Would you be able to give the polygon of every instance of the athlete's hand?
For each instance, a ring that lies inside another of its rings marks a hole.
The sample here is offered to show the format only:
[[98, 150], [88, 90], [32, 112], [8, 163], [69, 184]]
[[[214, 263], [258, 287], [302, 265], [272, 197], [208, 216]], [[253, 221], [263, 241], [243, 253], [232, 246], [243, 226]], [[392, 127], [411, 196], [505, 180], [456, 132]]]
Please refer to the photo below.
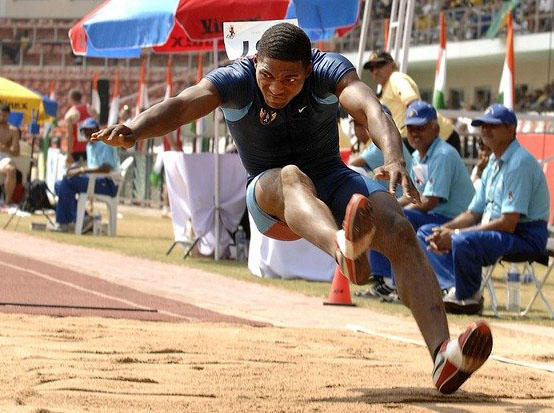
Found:
[[389, 180], [389, 191], [394, 197], [396, 194], [396, 186], [400, 184], [402, 186], [404, 194], [411, 202], [417, 205], [421, 203], [420, 196], [411, 179], [407, 171], [403, 162], [398, 161], [396, 162], [391, 162], [374, 170], [375, 179], [380, 180]]
[[101, 141], [109, 145], [117, 147], [131, 148], [136, 142], [137, 138], [135, 134], [132, 129], [127, 126], [123, 124], [117, 124], [108, 127], [98, 132], [92, 134], [91, 141]]

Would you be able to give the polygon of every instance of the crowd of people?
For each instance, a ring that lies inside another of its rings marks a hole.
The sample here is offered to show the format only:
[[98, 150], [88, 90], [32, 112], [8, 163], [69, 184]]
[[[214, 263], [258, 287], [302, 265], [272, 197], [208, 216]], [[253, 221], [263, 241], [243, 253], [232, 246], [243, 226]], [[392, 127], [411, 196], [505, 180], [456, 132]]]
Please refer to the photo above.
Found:
[[516, 93], [516, 100], [515, 107], [516, 111], [531, 111], [543, 113], [544, 112], [554, 112], [554, 82], [546, 84], [542, 89], [534, 89], [532, 90], [525, 86], [517, 88]]
[[[438, 27], [440, 13], [444, 12], [446, 20], [447, 34], [449, 41], [463, 41], [474, 40], [498, 34], [487, 32], [494, 23], [503, 5], [502, 0], [422, 0], [415, 3], [411, 45], [416, 45], [437, 43], [439, 39]], [[552, 0], [530, 0], [517, 3], [513, 11], [514, 19], [513, 27], [516, 33], [526, 33], [547, 32], [552, 29], [552, 13], [554, 12]], [[377, 0], [372, 3], [373, 7], [372, 16], [377, 20], [385, 21], [391, 14], [392, 0]], [[382, 47], [382, 38], [377, 35], [376, 42], [372, 47]], [[505, 27], [501, 24], [498, 31], [503, 32]]]

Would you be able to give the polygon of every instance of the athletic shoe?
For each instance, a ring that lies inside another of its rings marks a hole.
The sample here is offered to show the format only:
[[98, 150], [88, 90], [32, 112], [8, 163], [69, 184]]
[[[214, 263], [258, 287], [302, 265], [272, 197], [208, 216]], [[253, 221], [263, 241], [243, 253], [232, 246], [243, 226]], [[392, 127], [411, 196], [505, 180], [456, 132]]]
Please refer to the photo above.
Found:
[[370, 277], [370, 268], [366, 253], [370, 246], [375, 232], [375, 228], [372, 223], [372, 209], [370, 204], [368, 198], [360, 194], [354, 194], [351, 198], [347, 206], [343, 223], [343, 229], [338, 231], [336, 236], [337, 246], [335, 256], [336, 260], [340, 267], [343, 274], [354, 284], [361, 285], [367, 283]]
[[343, 275], [353, 284], [358, 285], [363, 285], [368, 283], [370, 279], [370, 266], [366, 254], [363, 254], [354, 260], [346, 258], [342, 251], [337, 247], [335, 258], [337, 263], [339, 266]]
[[387, 285], [383, 277], [377, 277], [376, 283], [370, 286], [369, 289], [374, 296], [379, 297], [382, 301], [389, 302], [395, 302], [399, 301], [399, 297], [396, 288], [392, 288]]
[[444, 394], [449, 394], [455, 392], [471, 375], [474, 372], [483, 365], [491, 353], [493, 341], [491, 332], [489, 327], [484, 321], [479, 321], [471, 324], [457, 339], [451, 340], [445, 340], [441, 345], [434, 362], [435, 366], [432, 375], [433, 381], [438, 390]]
[[443, 302], [445, 307], [445, 311], [449, 313], [456, 314], [466, 314], [470, 315], [475, 314], [482, 314], [483, 309], [484, 305], [484, 299], [478, 290], [473, 296], [463, 300], [456, 298], [455, 292], [455, 288], [452, 288], [443, 298]]
[[53, 222], [49, 221], [46, 225], [46, 230], [48, 231], [65, 233], [74, 232], [74, 228], [70, 225], [72, 224], [62, 224], [55, 222]]
[[355, 291], [354, 294], [355, 296], [365, 298], [379, 298], [378, 296], [374, 294], [373, 290], [371, 287], [377, 283], [380, 277], [376, 277], [372, 275], [371, 275], [367, 283], [368, 287], [364, 289]]

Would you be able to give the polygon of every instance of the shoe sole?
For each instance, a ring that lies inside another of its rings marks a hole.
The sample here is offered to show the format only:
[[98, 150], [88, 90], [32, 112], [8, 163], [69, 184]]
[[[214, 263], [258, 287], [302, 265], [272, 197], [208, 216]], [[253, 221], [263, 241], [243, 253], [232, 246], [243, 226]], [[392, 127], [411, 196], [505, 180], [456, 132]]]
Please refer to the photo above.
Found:
[[369, 249], [375, 232], [375, 228], [372, 223], [372, 208], [368, 198], [360, 194], [354, 194], [348, 204], [343, 222], [343, 227], [345, 234], [346, 243], [344, 253], [347, 258], [352, 259], [358, 257]]
[[[360, 194], [354, 194], [349, 202], [347, 206], [343, 223], [343, 228], [345, 235], [345, 251], [344, 256], [346, 273], [343, 271], [349, 280], [356, 285], [362, 285], [367, 284], [370, 280], [371, 269], [367, 257], [366, 252], [369, 248], [375, 232], [375, 228], [372, 224], [372, 209], [370, 204], [368, 198]], [[354, 260], [348, 257], [357, 257]]]
[[493, 341], [491, 332], [489, 326], [484, 322], [474, 322], [458, 339], [458, 344], [461, 350], [461, 364], [458, 368], [447, 359], [441, 373], [441, 377], [447, 375], [443, 380], [439, 379], [435, 385], [442, 394], [449, 394], [455, 392], [475, 371], [481, 367], [488, 358], [492, 350]]

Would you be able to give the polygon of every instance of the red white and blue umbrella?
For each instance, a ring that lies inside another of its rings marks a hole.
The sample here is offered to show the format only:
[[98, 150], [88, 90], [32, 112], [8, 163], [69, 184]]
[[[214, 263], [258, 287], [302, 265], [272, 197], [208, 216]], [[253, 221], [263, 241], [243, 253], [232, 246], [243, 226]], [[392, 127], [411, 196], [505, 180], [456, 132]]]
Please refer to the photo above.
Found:
[[212, 50], [214, 40], [220, 41], [219, 46], [223, 50], [223, 23], [231, 21], [258, 21], [297, 18], [299, 24], [308, 34], [313, 41], [324, 40], [338, 34], [343, 34], [356, 23], [359, 12], [360, 0], [155, 0], [108, 0], [100, 5], [76, 24], [69, 32], [72, 47], [75, 54], [93, 57], [112, 57], [116, 58], [138, 57], [142, 48], [151, 47], [157, 52], [173, 53], [189, 51]]

